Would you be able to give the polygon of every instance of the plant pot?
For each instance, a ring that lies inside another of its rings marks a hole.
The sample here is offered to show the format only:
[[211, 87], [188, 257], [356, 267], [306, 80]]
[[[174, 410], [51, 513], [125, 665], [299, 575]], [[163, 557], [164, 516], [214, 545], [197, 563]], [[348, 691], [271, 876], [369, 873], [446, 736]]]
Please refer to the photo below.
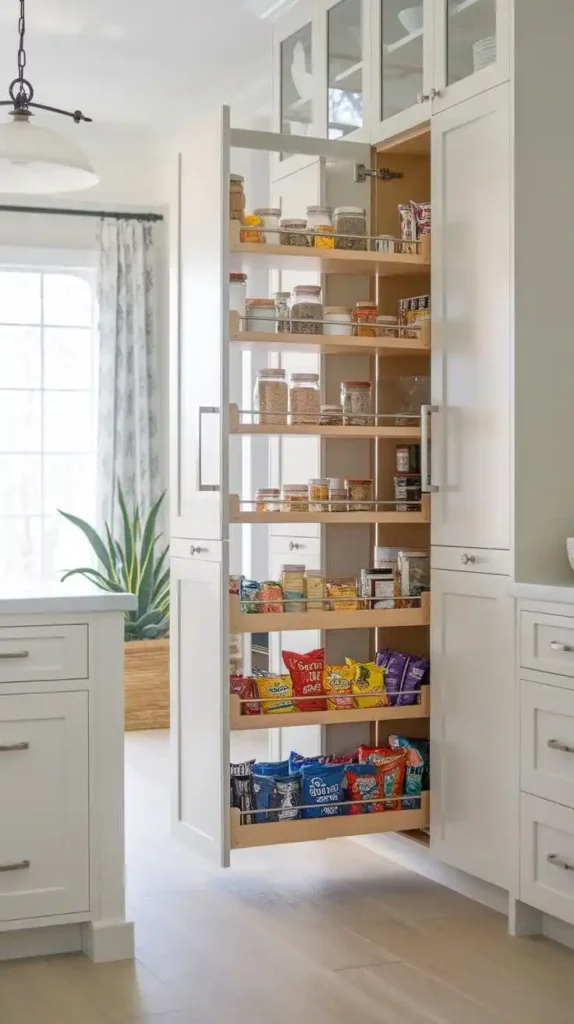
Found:
[[170, 728], [170, 708], [169, 637], [155, 640], [128, 641], [124, 644], [125, 727], [126, 731], [161, 729]]

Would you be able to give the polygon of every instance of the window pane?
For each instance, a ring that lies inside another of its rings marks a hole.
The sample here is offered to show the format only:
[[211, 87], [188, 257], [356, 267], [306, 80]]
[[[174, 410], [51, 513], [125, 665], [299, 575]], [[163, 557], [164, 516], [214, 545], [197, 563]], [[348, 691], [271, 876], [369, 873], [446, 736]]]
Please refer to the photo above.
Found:
[[41, 556], [41, 517], [22, 517], [10, 519], [0, 519], [0, 574], [4, 576], [12, 576], [20, 579], [40, 576], [42, 571]]
[[0, 326], [0, 378], [2, 388], [26, 388], [41, 387], [41, 332], [39, 328], [16, 326]]
[[361, 0], [342, 0], [336, 6], [330, 9], [328, 16], [328, 138], [335, 139], [343, 136], [363, 126], [363, 80]]
[[92, 321], [92, 290], [88, 282], [82, 278], [69, 274], [44, 274], [43, 312], [45, 324], [59, 326], [67, 325], [89, 327]]
[[46, 328], [44, 335], [44, 386], [49, 389], [90, 389], [92, 377], [91, 354], [91, 330], [87, 328], [65, 328]]
[[[44, 573], [45, 577], [51, 579], [59, 579], [64, 571], [71, 569], [94, 565], [94, 557], [91, 547], [81, 531], [62, 516], [55, 516], [44, 519], [43, 545]], [[82, 581], [78, 578], [77, 582], [80, 586]]]
[[68, 455], [46, 455], [44, 463], [44, 515], [55, 515], [59, 509], [89, 520], [93, 519], [95, 504], [95, 474], [94, 461], [91, 455], [80, 456]]
[[41, 320], [41, 275], [37, 273], [24, 273], [8, 271], [2, 271], [0, 275], [0, 323], [7, 324], [39, 324]]
[[10, 515], [41, 514], [41, 456], [37, 455], [0, 455], [0, 515]]
[[41, 448], [41, 397], [40, 392], [28, 391], [5, 391], [1, 393], [0, 406], [0, 452], [39, 452]]
[[44, 395], [44, 452], [90, 452], [93, 446], [93, 439], [91, 397], [89, 393], [73, 393], [62, 391], [46, 391]]

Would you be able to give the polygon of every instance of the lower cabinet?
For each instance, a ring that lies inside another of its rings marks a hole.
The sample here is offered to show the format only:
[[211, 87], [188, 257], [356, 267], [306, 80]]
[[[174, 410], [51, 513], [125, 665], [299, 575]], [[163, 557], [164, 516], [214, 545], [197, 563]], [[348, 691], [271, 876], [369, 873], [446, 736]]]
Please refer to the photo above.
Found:
[[520, 898], [524, 903], [574, 925], [574, 810], [523, 793], [521, 797], [520, 886]]
[[509, 889], [511, 880], [513, 849], [512, 830], [514, 765], [513, 761], [514, 665], [514, 602], [508, 595], [508, 577], [455, 571], [433, 570], [431, 584], [431, 665], [432, 689], [431, 740], [431, 849], [443, 861], [488, 882]]
[[90, 909], [89, 884], [88, 692], [66, 692], [0, 696], [0, 922], [4, 922], [85, 912]]

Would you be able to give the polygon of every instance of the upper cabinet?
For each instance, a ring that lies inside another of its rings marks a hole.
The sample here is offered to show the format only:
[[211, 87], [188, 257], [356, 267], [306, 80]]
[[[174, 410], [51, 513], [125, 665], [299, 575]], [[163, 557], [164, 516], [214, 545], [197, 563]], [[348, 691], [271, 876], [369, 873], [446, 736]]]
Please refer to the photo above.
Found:
[[363, 0], [331, 0], [327, 5], [327, 127], [329, 139], [338, 139], [359, 132], [365, 126], [365, 85], [367, 81], [368, 64], [365, 55], [368, 51], [368, 36], [365, 31], [368, 21], [368, 7]]
[[433, 48], [433, 71], [431, 87], [431, 97], [434, 113], [467, 99], [510, 79], [510, 0], [441, 0], [434, 5]]

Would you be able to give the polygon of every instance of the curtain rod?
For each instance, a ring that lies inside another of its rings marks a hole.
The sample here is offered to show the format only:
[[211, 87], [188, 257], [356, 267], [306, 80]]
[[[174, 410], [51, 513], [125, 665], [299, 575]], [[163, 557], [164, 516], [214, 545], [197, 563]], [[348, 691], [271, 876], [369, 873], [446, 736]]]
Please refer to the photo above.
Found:
[[74, 209], [31, 207], [25, 206], [0, 204], [0, 212], [9, 212], [47, 214], [69, 216], [75, 216], [105, 218], [121, 219], [153, 222], [162, 221], [164, 218], [162, 214], [150, 213], [135, 213], [115, 211], [79, 210]]

